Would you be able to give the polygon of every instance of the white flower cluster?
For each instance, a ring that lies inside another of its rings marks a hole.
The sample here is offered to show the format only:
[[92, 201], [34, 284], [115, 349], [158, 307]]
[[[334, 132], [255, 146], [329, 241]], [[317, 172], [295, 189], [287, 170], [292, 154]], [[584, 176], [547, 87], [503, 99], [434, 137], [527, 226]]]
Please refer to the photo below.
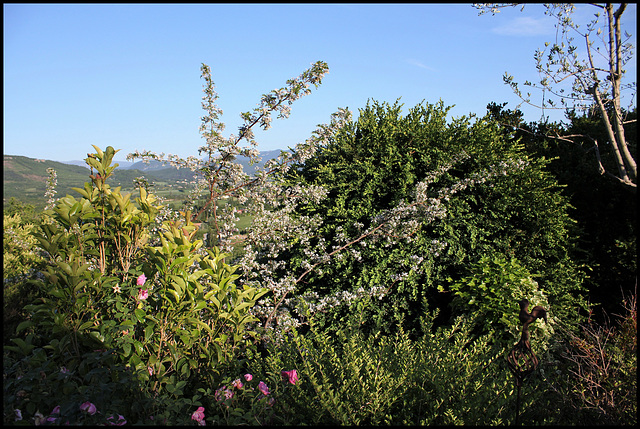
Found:
[[49, 176], [46, 182], [46, 189], [45, 196], [47, 199], [47, 203], [44, 210], [52, 210], [55, 205], [56, 200], [55, 195], [57, 192], [55, 188], [57, 185], [57, 173], [52, 167], [47, 168], [47, 172]]

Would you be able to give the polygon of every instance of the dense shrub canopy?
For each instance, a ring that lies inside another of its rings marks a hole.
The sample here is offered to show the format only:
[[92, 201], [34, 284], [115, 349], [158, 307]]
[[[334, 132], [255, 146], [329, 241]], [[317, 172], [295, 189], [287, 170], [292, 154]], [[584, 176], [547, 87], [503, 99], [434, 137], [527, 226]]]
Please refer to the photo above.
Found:
[[[597, 158], [593, 148], [594, 140], [600, 142], [600, 159], [608, 171], [615, 171], [615, 163], [611, 145], [602, 143], [608, 140], [599, 112], [590, 112], [581, 117], [570, 111], [567, 116], [569, 123], [525, 122], [521, 111], [505, 109], [505, 104], [490, 103], [487, 107], [489, 115], [501, 124], [504, 134], [513, 138], [519, 138], [528, 153], [534, 158], [543, 157], [550, 159], [547, 169], [563, 187], [561, 192], [570, 200], [570, 216], [576, 220], [578, 230], [575, 234], [580, 251], [573, 259], [590, 267], [589, 275], [585, 282], [592, 304], [600, 303], [609, 314], [621, 312], [622, 293], [633, 293], [637, 280], [637, 194], [599, 171]], [[630, 112], [624, 112], [626, 119], [624, 130], [631, 155], [637, 157], [636, 124], [637, 113], [635, 109]], [[549, 136], [575, 135], [575, 143], [562, 138], [550, 138]]]
[[[406, 116], [401, 115], [402, 105], [397, 102], [393, 105], [373, 101], [359, 111], [359, 119], [349, 122], [317, 155], [291, 170], [288, 178], [291, 182], [322, 186], [328, 190], [327, 199], [300, 207], [300, 215], [320, 215], [324, 222], [316, 239], [337, 242], [341, 234], [355, 235], [375, 222], [378, 215], [402, 202], [411, 203], [416, 197], [416, 185], [430, 177], [436, 177], [426, 192], [443, 203], [445, 216], [418, 219], [418, 226], [410, 237], [382, 237], [360, 243], [356, 252], [351, 252], [323, 269], [321, 274], [311, 274], [300, 287], [300, 292], [313, 291], [323, 294], [362, 287], [385, 286], [389, 294], [380, 304], [386, 314], [404, 315], [414, 320], [422, 312], [421, 304], [426, 297], [432, 305], [438, 302], [436, 287], [447, 289], [448, 284], [469, 274], [471, 266], [485, 256], [500, 255], [518, 260], [532, 273], [537, 275], [540, 286], [548, 295], [552, 309], [557, 315], [570, 316], [578, 309], [572, 292], [580, 289], [581, 276], [570, 258], [572, 221], [567, 214], [568, 206], [555, 181], [545, 170], [546, 160], [529, 158], [517, 140], [503, 137], [495, 121], [486, 118], [473, 120], [464, 117], [447, 122], [448, 109], [440, 102], [436, 104], [422, 103], [409, 110]], [[306, 256], [301, 245], [285, 256], [301, 264]]]

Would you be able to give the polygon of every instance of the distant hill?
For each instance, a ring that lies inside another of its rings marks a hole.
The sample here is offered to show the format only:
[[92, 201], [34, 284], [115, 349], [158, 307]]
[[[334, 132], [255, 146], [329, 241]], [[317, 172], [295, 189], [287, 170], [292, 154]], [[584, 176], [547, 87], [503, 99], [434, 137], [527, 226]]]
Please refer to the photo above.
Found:
[[[130, 162], [122, 161], [115, 161], [119, 164], [118, 169], [129, 170], [137, 170], [145, 172], [161, 170], [171, 168], [168, 164], [164, 164], [161, 162], [152, 160], [147, 163], [143, 161]], [[268, 151], [260, 151], [261, 162], [259, 165], [271, 159], [276, 158], [280, 155], [281, 150], [272, 150]], [[249, 165], [249, 158], [242, 156], [238, 156], [238, 162], [243, 165], [243, 170], [249, 174], [253, 174], [256, 170], [256, 166]], [[74, 160], [72, 161], [60, 161], [65, 164], [87, 167], [85, 161]]]
[[[3, 174], [4, 178], [3, 195], [3, 206], [6, 206], [12, 197], [24, 203], [33, 205], [37, 210], [41, 210], [46, 205], [45, 193], [48, 176], [47, 169], [52, 168], [57, 172], [57, 198], [63, 197], [68, 194], [78, 197], [78, 193], [70, 188], [75, 187], [82, 187], [85, 182], [89, 181], [90, 170], [83, 161], [73, 161], [61, 162], [10, 155], [4, 155]], [[134, 163], [120, 162], [109, 182], [112, 187], [122, 186], [123, 191], [129, 192], [133, 191], [133, 182], [136, 177], [144, 176], [150, 183], [156, 183], [171, 187], [179, 182], [192, 180], [194, 176], [193, 172], [187, 169], [177, 169], [157, 161], [152, 161], [148, 164], [140, 161]], [[246, 173], [252, 174], [255, 170], [255, 166], [249, 166], [248, 158], [238, 157]], [[262, 163], [279, 155], [279, 150], [261, 152]]]
[[[78, 197], [77, 192], [73, 191], [71, 187], [82, 187], [85, 182], [89, 181], [90, 170], [88, 168], [54, 161], [9, 155], [4, 155], [3, 170], [3, 206], [7, 204], [12, 197], [24, 203], [31, 204], [38, 209], [42, 209], [46, 203], [44, 195], [46, 188], [46, 182], [49, 176], [47, 172], [47, 168], [53, 168], [57, 175], [56, 197], [60, 198], [68, 194]], [[112, 178], [108, 179], [111, 187], [122, 186], [123, 190], [133, 190], [133, 179], [144, 174], [137, 170], [116, 169]], [[159, 180], [145, 173], [146, 180], [153, 181]]]

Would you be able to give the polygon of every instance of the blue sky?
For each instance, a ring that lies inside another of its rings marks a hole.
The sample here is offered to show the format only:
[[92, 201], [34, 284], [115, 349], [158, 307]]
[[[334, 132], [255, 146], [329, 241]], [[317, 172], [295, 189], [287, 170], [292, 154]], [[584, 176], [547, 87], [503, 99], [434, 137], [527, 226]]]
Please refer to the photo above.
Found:
[[[240, 113], [256, 107], [262, 94], [285, 85], [286, 80], [297, 76], [318, 59], [327, 62], [330, 70], [320, 87], [293, 104], [290, 119], [273, 121], [271, 130], [255, 132], [260, 150], [286, 149], [308, 138], [319, 123], [326, 123], [339, 107], [347, 107], [355, 113], [371, 99], [393, 103], [399, 97], [406, 110], [423, 101], [455, 106], [450, 113], [454, 118], [472, 113], [483, 115], [489, 102], [508, 102], [507, 108], [515, 108], [520, 101], [501, 80], [506, 70], [520, 81], [537, 79], [532, 53], [555, 38], [554, 18], [544, 16], [542, 5], [534, 4], [482, 16], [469, 4], [105, 4], [93, 5], [5, 4], [3, 32], [4, 92], [3, 138], [4, 154], [62, 161], [84, 159], [94, 144], [104, 148], [109, 145], [121, 150], [115, 158], [123, 161], [127, 153], [144, 149], [186, 156], [195, 155], [203, 142], [199, 134], [202, 90], [200, 63], [210, 65], [228, 134], [237, 132]], [[636, 5], [631, 5], [624, 15], [635, 45]], [[522, 106], [527, 121], [540, 120], [540, 110]], [[633, 59], [626, 70], [635, 82], [636, 71]], [[593, 11], [583, 4], [578, 11], [583, 16], [592, 16]], [[562, 120], [562, 112], [548, 112], [552, 120]]]

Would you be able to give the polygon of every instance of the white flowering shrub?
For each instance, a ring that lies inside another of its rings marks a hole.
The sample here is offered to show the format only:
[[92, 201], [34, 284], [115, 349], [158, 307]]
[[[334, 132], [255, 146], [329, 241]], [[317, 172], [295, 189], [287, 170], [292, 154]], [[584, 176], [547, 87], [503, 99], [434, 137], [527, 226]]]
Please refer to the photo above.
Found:
[[[209, 242], [230, 253], [237, 244], [237, 206], [220, 202], [232, 196], [253, 220], [243, 239], [243, 249], [236, 261], [244, 275], [238, 281], [249, 287], [264, 287], [271, 291], [252, 310], [265, 327], [282, 331], [302, 324], [306, 310], [327, 313], [327, 323], [338, 323], [351, 304], [362, 297], [378, 297], [371, 311], [414, 319], [421, 311], [424, 300], [438, 294], [435, 288], [448, 278], [466, 274], [469, 265], [488, 253], [514, 254], [559, 286], [549, 296], [565, 296], [578, 287], [580, 279], [568, 258], [568, 220], [566, 202], [551, 190], [554, 182], [542, 172], [544, 161], [530, 161], [516, 143], [504, 137], [490, 119], [458, 118], [448, 124], [444, 104], [415, 106], [405, 117], [400, 116], [401, 106], [374, 103], [361, 111], [357, 121], [352, 121], [350, 111], [340, 108], [326, 125], [320, 125], [310, 138], [263, 165], [252, 177], [245, 173], [235, 157], [242, 155], [256, 162], [258, 154], [253, 128], [269, 129], [273, 117], [287, 118], [291, 104], [320, 84], [328, 69], [324, 62], [318, 62], [285, 86], [263, 95], [257, 108], [240, 114], [244, 122], [237, 135], [223, 136], [224, 127], [209, 66], [201, 66], [204, 90], [201, 134], [206, 143], [198, 149], [200, 157], [183, 158], [146, 151], [129, 154], [128, 158], [157, 159], [194, 172], [198, 180], [183, 209], [193, 211], [192, 221], [210, 225]], [[544, 258], [549, 255], [562, 266], [550, 264]], [[536, 235], [539, 246], [526, 245]]]
[[[544, 172], [545, 160], [531, 160], [517, 143], [502, 136], [495, 122], [487, 117], [473, 121], [464, 117], [447, 122], [445, 105], [423, 103], [401, 115], [401, 105], [373, 102], [361, 110], [357, 121], [348, 121], [325, 146], [318, 148], [315, 156], [289, 170], [286, 180], [301, 186], [325, 188], [326, 198], [301, 204], [285, 221], [291, 226], [291, 217], [314, 229], [289, 241], [290, 248], [274, 262], [272, 253], [262, 259], [266, 264], [288, 266], [291, 279], [306, 276], [296, 289], [298, 295], [334, 300], [346, 292], [385, 290], [385, 296], [371, 308], [372, 320], [382, 318], [390, 321], [400, 318], [415, 322], [423, 311], [425, 298], [432, 307], [450, 292], [436, 289], [448, 284], [448, 277], [456, 279], [469, 273], [471, 266], [486, 255], [514, 255], [543, 275], [546, 290], [562, 310], [570, 313], [576, 310], [571, 293], [580, 287], [580, 277], [569, 257], [571, 221], [567, 215], [568, 205], [549, 175]], [[340, 327], [349, 311], [334, 303], [326, 316], [327, 323]], [[286, 237], [281, 237], [277, 245], [284, 249]], [[318, 268], [307, 273], [310, 266]]]

